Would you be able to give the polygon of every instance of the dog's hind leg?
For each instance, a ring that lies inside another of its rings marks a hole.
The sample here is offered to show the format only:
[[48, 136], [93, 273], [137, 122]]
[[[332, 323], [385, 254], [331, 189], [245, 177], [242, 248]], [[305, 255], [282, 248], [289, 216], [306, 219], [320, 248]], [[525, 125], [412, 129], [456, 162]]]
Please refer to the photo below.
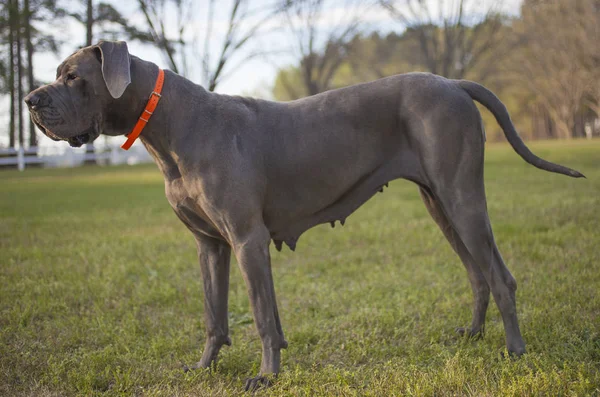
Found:
[[192, 366], [191, 369], [202, 368], [209, 368], [216, 360], [222, 345], [231, 345], [228, 327], [228, 301], [229, 279], [231, 248], [226, 242], [200, 234], [195, 234], [197, 243], [199, 259], [203, 281], [204, 293], [204, 317], [207, 336], [203, 353], [201, 360]]
[[475, 262], [473, 258], [448, 220], [440, 205], [424, 187], [420, 187], [421, 196], [430, 214], [444, 234], [446, 238], [463, 263], [467, 271], [471, 286], [474, 298], [472, 322], [470, 328], [464, 327], [456, 328], [456, 331], [462, 335], [466, 334], [470, 336], [478, 336], [483, 335], [486, 312], [488, 307], [490, 296], [490, 289], [483, 274]]
[[431, 193], [440, 204], [450, 223], [483, 275], [491, 289], [492, 294], [502, 316], [506, 335], [506, 343], [509, 353], [519, 355], [525, 352], [525, 345], [520, 332], [517, 317], [515, 292], [517, 287], [516, 281], [504, 263], [494, 239], [488, 215], [482, 176], [478, 173], [469, 175], [465, 178], [470, 172], [464, 169], [458, 171], [452, 185], [437, 189], [433, 188]]
[[[418, 120], [409, 122], [409, 134], [418, 150], [424, 183], [434, 200], [473, 261], [467, 263], [474, 263], [486, 281], [502, 316], [506, 337], [506, 345], [510, 353], [520, 354], [525, 352], [525, 347], [518, 324], [516, 306], [516, 282], [504, 263], [496, 244], [488, 215], [484, 183], [484, 137], [480, 115], [471, 99], [449, 86], [442, 84], [433, 87], [428, 94], [425, 90], [422, 95], [431, 95], [435, 100], [435, 106], [423, 107], [422, 117]], [[415, 102], [414, 106], [424, 106], [425, 102]]]

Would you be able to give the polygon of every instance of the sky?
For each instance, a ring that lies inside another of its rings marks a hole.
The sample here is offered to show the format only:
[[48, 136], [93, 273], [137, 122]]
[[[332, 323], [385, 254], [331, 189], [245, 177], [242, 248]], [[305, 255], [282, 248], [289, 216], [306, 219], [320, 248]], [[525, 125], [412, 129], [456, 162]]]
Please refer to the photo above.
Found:
[[[237, 57], [232, 60], [226, 71], [228, 76], [217, 88], [217, 92], [227, 94], [264, 95], [269, 92], [279, 68], [296, 63], [292, 39], [285, 18], [281, 17], [262, 26], [259, 35], [240, 51]], [[65, 42], [58, 56], [50, 54], [37, 55], [35, 62], [37, 78], [44, 81], [53, 81], [55, 72], [55, 66], [85, 41], [85, 31], [78, 22], [66, 20], [62, 24], [62, 31], [58, 32]], [[198, 43], [195, 48], [200, 52], [203, 46], [206, 21], [205, 1], [198, 1], [186, 25], [187, 41]], [[228, 25], [227, 21], [231, 0], [216, 1], [215, 20], [213, 27], [211, 53], [216, 55], [220, 51], [222, 40]], [[397, 28], [385, 10], [373, 6], [364, 16], [365, 29], [391, 31]], [[164, 68], [169, 68], [160, 52], [150, 45], [142, 44], [134, 41], [127, 44], [132, 54], [155, 63]], [[138, 10], [137, 1], [124, 1], [104, 0], [109, 2], [132, 22], [135, 26], [145, 26], [143, 15]], [[323, 32], [333, 25], [348, 18], [346, 10], [334, 1], [329, 1], [332, 5], [327, 11], [320, 22]], [[191, 64], [186, 77], [202, 85], [198, 54], [187, 54]], [[241, 59], [257, 49], [262, 49], [270, 54], [237, 65]], [[171, 24], [166, 25], [173, 38], [176, 34], [175, 15]], [[267, 0], [251, 0], [251, 6], [257, 8], [267, 3]], [[95, 32], [94, 42], [103, 39]], [[260, 19], [255, 17], [248, 26]]]
[[[227, 77], [217, 87], [216, 92], [224, 94], [258, 96], [268, 99], [278, 70], [283, 67], [297, 64], [297, 54], [294, 50], [295, 42], [291, 33], [288, 20], [283, 17], [261, 25], [260, 34], [233, 59], [226, 71]], [[50, 82], [54, 80], [57, 65], [70, 54], [85, 43], [85, 31], [83, 26], [70, 17], [59, 22], [49, 21], [39, 24], [41, 29], [53, 31], [63, 43], [58, 54], [37, 54], [34, 59], [35, 71], [35, 78], [44, 82]], [[186, 15], [185, 33], [187, 41], [197, 43], [193, 54], [188, 54], [189, 67], [186, 76], [195, 82], [202, 84], [199, 52], [203, 47], [206, 22], [206, 1], [195, 1], [194, 7]], [[378, 31], [385, 34], [394, 31], [400, 32], [404, 29], [399, 23], [391, 19], [388, 13], [380, 7], [370, 7], [360, 11], [364, 21], [363, 31]], [[329, 2], [317, 26], [322, 38], [331, 28], [353, 17], [351, 13], [344, 5], [348, 2], [334, 0]], [[215, 54], [220, 50], [221, 40], [227, 28], [227, 19], [231, 2], [227, 0], [218, 0], [216, 4], [212, 38], [209, 50], [210, 54]], [[131, 54], [152, 62], [163, 68], [169, 68], [160, 52], [151, 46], [129, 41], [128, 46]], [[138, 11], [137, 1], [130, 1], [103, 0], [110, 3], [132, 23], [138, 26], [145, 26], [142, 13]], [[501, 9], [508, 14], [518, 15], [521, 0], [504, 0]], [[0, 145], [6, 144], [7, 140], [5, 131], [8, 120], [7, 112], [0, 112]], [[244, 62], [240, 62], [244, 57], [258, 50], [264, 50], [269, 54]], [[472, 7], [479, 9], [496, 0], [468, 0]], [[259, 8], [271, 0], [251, 0], [249, 6]], [[175, 33], [175, 15], [171, 15], [172, 23], [168, 23], [171, 35]], [[49, 139], [42, 136], [40, 140], [40, 146], [55, 144]], [[8, 109], [8, 102], [6, 98], [0, 100], [0, 108]], [[81, 1], [72, 0], [72, 9], [80, 8]], [[437, 1], [432, 1], [432, 10], [435, 15]], [[95, 37], [95, 43], [103, 37]]]

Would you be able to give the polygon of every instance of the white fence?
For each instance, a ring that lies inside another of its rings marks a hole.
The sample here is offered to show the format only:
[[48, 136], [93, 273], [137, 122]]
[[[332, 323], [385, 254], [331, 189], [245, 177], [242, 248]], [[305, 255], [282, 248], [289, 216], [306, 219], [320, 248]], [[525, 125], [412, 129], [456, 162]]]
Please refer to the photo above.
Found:
[[14, 148], [0, 149], [0, 167], [11, 166], [16, 166], [22, 172], [25, 168], [26, 164], [40, 164], [42, 163], [41, 159], [37, 156], [37, 147], [32, 147], [25, 149], [22, 146], [17, 149]]
[[100, 165], [110, 165], [127, 164], [131, 165], [141, 163], [151, 162], [152, 159], [143, 146], [138, 144], [133, 146], [127, 151], [123, 150], [117, 145], [108, 145], [95, 149], [95, 153], [86, 153], [85, 147], [79, 148], [48, 146], [23, 148], [0, 148], [0, 168], [9, 167], [17, 167], [21, 172], [28, 166], [57, 167], [74, 167], [82, 165], [85, 162], [95, 162]]

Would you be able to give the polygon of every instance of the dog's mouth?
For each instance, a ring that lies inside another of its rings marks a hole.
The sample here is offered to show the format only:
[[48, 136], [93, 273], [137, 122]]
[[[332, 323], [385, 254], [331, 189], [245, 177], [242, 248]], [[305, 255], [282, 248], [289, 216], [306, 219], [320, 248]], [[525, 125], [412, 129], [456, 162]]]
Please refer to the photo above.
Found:
[[64, 138], [57, 135], [52, 132], [47, 128], [38, 120], [33, 116], [32, 119], [37, 127], [47, 136], [51, 139], [55, 141], [67, 141], [71, 147], [80, 147], [84, 145], [93, 141], [99, 134], [96, 132], [95, 123], [90, 127], [82, 133], [72, 137]]
[[53, 133], [43, 125], [39, 119], [32, 113], [31, 118], [34, 123], [42, 132], [43, 133], [50, 138], [55, 141], [59, 141], [63, 139]]
[[67, 140], [70, 146], [75, 147], [80, 147], [85, 144], [89, 143], [92, 139], [92, 135], [89, 133], [84, 133], [82, 134], [68, 138]]

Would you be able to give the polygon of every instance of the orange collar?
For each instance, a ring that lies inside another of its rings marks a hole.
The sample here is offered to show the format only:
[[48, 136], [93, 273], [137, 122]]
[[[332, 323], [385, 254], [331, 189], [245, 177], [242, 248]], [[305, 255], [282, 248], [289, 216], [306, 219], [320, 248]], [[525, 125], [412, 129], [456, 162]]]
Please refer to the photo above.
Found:
[[142, 114], [139, 118], [133, 130], [128, 136], [126, 142], [120, 147], [127, 151], [139, 136], [151, 117], [159, 102], [161, 97], [161, 93], [164, 81], [164, 71], [160, 68], [154, 89], [150, 95], [148, 102]]

